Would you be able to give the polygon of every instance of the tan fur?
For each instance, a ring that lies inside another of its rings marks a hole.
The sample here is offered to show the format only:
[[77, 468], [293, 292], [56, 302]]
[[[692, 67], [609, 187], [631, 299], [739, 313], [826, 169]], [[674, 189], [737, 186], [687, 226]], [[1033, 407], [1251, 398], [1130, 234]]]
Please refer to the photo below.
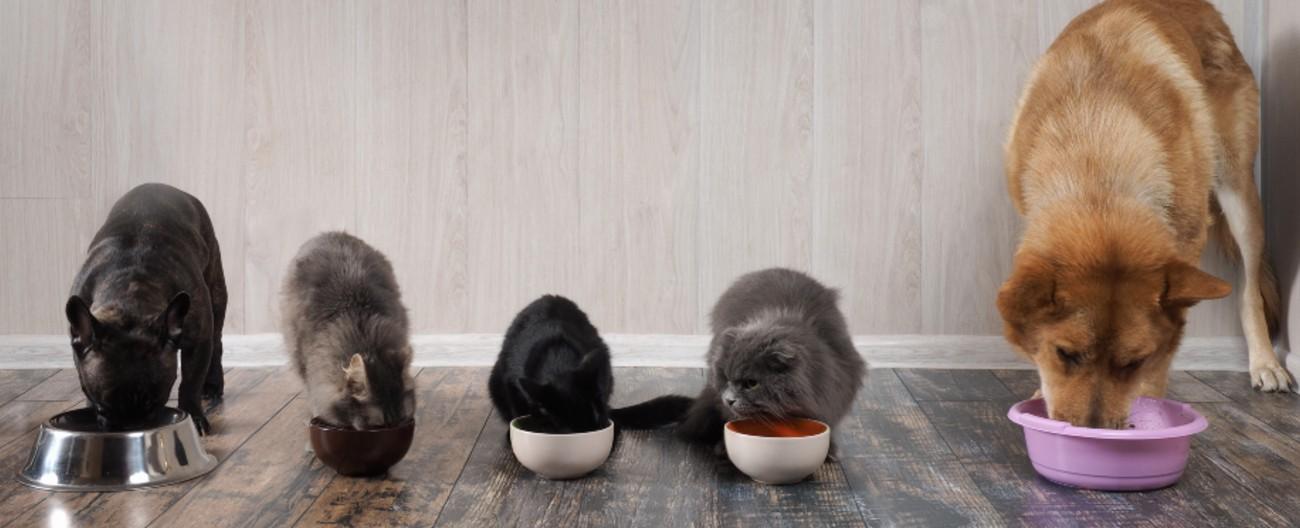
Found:
[[1262, 216], [1253, 180], [1253, 161], [1258, 142], [1258, 92], [1252, 75], [1218, 12], [1205, 0], [1109, 0], [1078, 16], [1069, 24], [1033, 69], [1010, 128], [1005, 160], [1009, 193], [1027, 223], [1010, 276], [997, 298], [1009, 343], [1037, 363], [1051, 416], [1079, 425], [1123, 427], [1131, 401], [1140, 394], [1162, 396], [1190, 305], [1229, 294], [1229, 284], [1196, 269], [1213, 219], [1212, 200], [1216, 197], [1244, 260], [1243, 322], [1251, 349], [1252, 376], [1256, 385], [1275, 391], [1290, 386], [1268, 342], [1264, 301], [1277, 290], [1264, 272]]

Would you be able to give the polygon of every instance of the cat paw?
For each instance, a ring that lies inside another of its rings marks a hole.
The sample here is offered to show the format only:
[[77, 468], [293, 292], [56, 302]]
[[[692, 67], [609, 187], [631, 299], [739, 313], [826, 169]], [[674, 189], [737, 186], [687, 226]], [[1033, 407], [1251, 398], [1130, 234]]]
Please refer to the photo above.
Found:
[[1043, 397], [1041, 388], [1036, 390], [1035, 391], [1031, 397], [1031, 399], [1040, 399]]
[[1250, 374], [1252, 387], [1262, 392], [1290, 392], [1294, 386], [1295, 382], [1289, 372], [1276, 361], [1269, 364], [1250, 367]]

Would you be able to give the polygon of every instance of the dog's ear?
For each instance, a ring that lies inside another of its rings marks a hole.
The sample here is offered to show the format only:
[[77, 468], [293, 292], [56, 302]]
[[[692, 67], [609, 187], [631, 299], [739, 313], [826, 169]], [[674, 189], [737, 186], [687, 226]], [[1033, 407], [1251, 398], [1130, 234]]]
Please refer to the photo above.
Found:
[[1007, 323], [1018, 326], [1027, 322], [1032, 316], [1055, 306], [1055, 292], [1056, 284], [1054, 271], [1049, 263], [1035, 258], [1018, 259], [1012, 275], [1000, 288], [997, 299], [997, 306], [1003, 318]]
[[1202, 300], [1215, 299], [1225, 297], [1231, 293], [1231, 285], [1227, 282], [1202, 271], [1193, 265], [1178, 261], [1174, 261], [1165, 266], [1165, 287], [1161, 300], [1161, 304], [1167, 306], [1190, 306]]
[[69, 323], [71, 336], [75, 345], [82, 345], [89, 344], [94, 339], [98, 322], [91, 313], [86, 303], [79, 296], [73, 295], [68, 300], [65, 306], [65, 313]]
[[163, 314], [163, 326], [169, 338], [174, 339], [178, 339], [182, 334], [185, 318], [188, 312], [190, 305], [190, 297], [188, 293], [184, 292], [180, 292], [173, 297]]

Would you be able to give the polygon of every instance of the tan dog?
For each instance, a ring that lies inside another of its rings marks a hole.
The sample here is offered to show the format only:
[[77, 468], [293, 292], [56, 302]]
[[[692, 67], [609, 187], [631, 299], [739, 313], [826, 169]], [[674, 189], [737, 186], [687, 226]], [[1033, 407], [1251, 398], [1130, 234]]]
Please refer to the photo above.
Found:
[[1005, 160], [1010, 195], [1027, 224], [1010, 276], [998, 295], [1008, 341], [1037, 364], [1051, 417], [1078, 425], [1123, 428], [1131, 402], [1139, 395], [1164, 396], [1169, 366], [1181, 338], [1187, 309], [1199, 301], [1229, 295], [1231, 285], [1196, 268], [1212, 224], [1227, 249], [1243, 260], [1242, 323], [1248, 343], [1252, 384], [1266, 391], [1286, 391], [1293, 382], [1271, 348], [1269, 322], [1275, 316], [1276, 284], [1265, 261], [1261, 204], [1253, 180], [1253, 164], [1258, 142], [1258, 88], [1220, 13], [1204, 0], [1109, 0], [1080, 15], [1069, 24], [1032, 71], [1010, 131]]

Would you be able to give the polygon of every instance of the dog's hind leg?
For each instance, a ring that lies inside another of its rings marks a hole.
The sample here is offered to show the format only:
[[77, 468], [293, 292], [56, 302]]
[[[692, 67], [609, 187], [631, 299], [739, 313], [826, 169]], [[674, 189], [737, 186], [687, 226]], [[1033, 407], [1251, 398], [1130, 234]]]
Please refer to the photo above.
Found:
[[203, 382], [202, 394], [203, 398], [211, 400], [221, 400], [224, 394], [223, 346], [222, 342], [224, 324], [228, 301], [228, 294], [220, 254], [214, 239], [213, 244], [213, 255], [206, 271], [205, 278], [209, 290], [213, 319], [211, 345], [211, 357], [207, 372], [206, 378]]
[[1240, 303], [1242, 328], [1246, 338], [1249, 356], [1249, 366], [1252, 386], [1263, 391], [1289, 391], [1294, 383], [1289, 373], [1280, 363], [1271, 343], [1268, 320], [1268, 307], [1265, 301], [1266, 295], [1276, 296], [1276, 285], [1264, 259], [1264, 231], [1259, 197], [1254, 187], [1253, 179], [1249, 179], [1244, 186], [1239, 183], [1234, 190], [1221, 186], [1214, 192], [1240, 254], [1242, 282]]
[[1272, 346], [1270, 336], [1270, 320], [1275, 320], [1278, 307], [1277, 285], [1265, 256], [1265, 235], [1261, 202], [1254, 178], [1254, 159], [1258, 149], [1259, 93], [1248, 68], [1242, 64], [1237, 70], [1211, 76], [1211, 94], [1215, 104], [1216, 124], [1222, 152], [1213, 192], [1229, 232], [1216, 227], [1215, 234], [1227, 254], [1240, 258], [1242, 285], [1240, 292], [1240, 304], [1242, 328], [1247, 341], [1251, 382], [1253, 387], [1265, 391], [1289, 391], [1294, 383], [1290, 374], [1280, 363]]

